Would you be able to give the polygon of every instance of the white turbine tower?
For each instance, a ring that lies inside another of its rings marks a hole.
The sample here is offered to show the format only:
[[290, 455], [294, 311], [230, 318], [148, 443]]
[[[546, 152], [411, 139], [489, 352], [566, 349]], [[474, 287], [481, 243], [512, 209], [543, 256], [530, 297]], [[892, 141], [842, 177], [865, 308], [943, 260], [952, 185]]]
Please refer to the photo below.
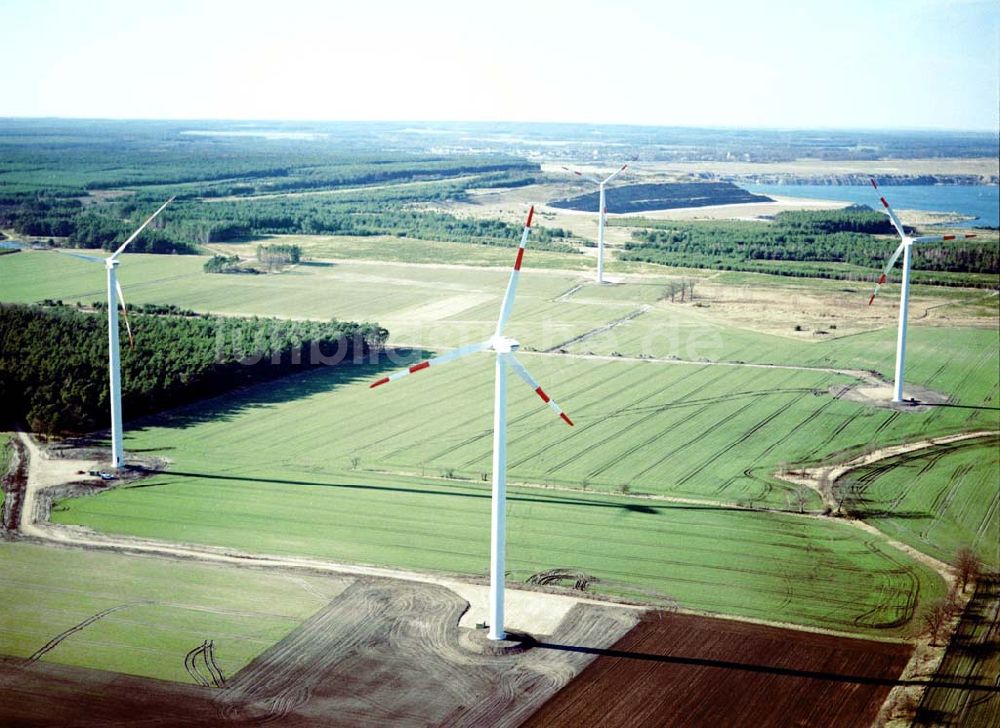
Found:
[[[125, 304], [123, 292], [117, 277], [117, 268], [120, 263], [119, 257], [125, 249], [167, 206], [175, 198], [170, 198], [137, 229], [108, 258], [103, 258], [64, 251], [60, 252], [92, 262], [105, 264], [107, 283], [108, 316], [109, 372], [112, 444], [112, 466], [117, 469], [124, 465], [124, 458], [122, 424], [120, 362], [119, 341], [118, 306], [119, 300], [125, 313]], [[125, 321], [130, 343], [132, 335], [126, 312]]]
[[506, 426], [507, 370], [508, 366], [535, 391], [540, 398], [571, 427], [574, 423], [547, 394], [513, 354], [519, 347], [518, 341], [503, 335], [503, 330], [510, 316], [516, 292], [520, 270], [534, 211], [533, 205], [529, 212], [493, 336], [485, 341], [460, 347], [444, 355], [420, 362], [372, 383], [371, 388], [394, 381], [418, 371], [452, 361], [477, 352], [491, 350], [496, 354], [492, 473], [491, 536], [489, 640], [503, 640], [507, 637], [504, 628], [505, 523], [506, 477]]
[[885, 282], [898, 257], [903, 253], [903, 263], [899, 310], [899, 321], [897, 335], [897, 345], [894, 386], [892, 401], [898, 403], [903, 401], [904, 374], [905, 363], [911, 260], [911, 249], [913, 245], [927, 244], [953, 240], [974, 238], [975, 234], [909, 237], [906, 233], [903, 226], [885, 197], [881, 195], [875, 179], [871, 176], [870, 181], [877, 194], [884, 209], [901, 240], [899, 245], [886, 264], [869, 301], [869, 305], [872, 304], [880, 288]]
[[561, 168], [565, 170], [593, 182], [599, 186], [599, 205], [598, 248], [596, 282], [600, 284], [604, 283], [603, 272], [604, 246], [604, 236], [606, 217], [605, 186], [613, 179], [627, 169], [628, 165], [624, 165], [603, 180], [566, 167]]

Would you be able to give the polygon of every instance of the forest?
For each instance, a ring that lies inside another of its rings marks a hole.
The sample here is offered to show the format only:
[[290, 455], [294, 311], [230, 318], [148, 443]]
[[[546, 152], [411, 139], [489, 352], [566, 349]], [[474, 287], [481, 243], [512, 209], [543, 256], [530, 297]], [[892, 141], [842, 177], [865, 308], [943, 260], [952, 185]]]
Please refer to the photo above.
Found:
[[[389, 332], [372, 323], [295, 321], [267, 318], [220, 317], [181, 310], [173, 306], [139, 306], [129, 316], [135, 336], [133, 349], [123, 340], [121, 361], [123, 413], [127, 420], [312, 367], [350, 363], [382, 348]], [[0, 396], [5, 427], [24, 420], [32, 431], [54, 434], [84, 433], [108, 427], [108, 377], [107, 320], [97, 305], [92, 312], [50, 301], [40, 306], [0, 304]]]
[[[390, 236], [509, 246], [517, 245], [521, 227], [498, 220], [468, 219], [425, 208], [430, 203], [462, 199], [470, 184], [495, 183], [478, 178], [474, 180], [405, 185], [374, 189], [363, 188], [325, 195], [205, 199], [180, 197], [129, 247], [132, 253], [198, 253], [198, 244], [239, 241], [266, 234], [337, 234], [361, 236]], [[65, 238], [65, 243], [73, 247], [114, 249], [173, 191], [169, 188], [157, 196], [145, 191], [97, 205], [84, 206], [78, 199], [53, 197], [41, 192], [0, 204], [0, 226], [9, 227], [24, 235]], [[533, 241], [546, 249], [573, 252], [575, 248], [559, 243], [570, 235], [560, 228], [539, 228]]]
[[[470, 189], [520, 186], [534, 183], [540, 173], [539, 163], [503, 154], [446, 154], [398, 149], [382, 150], [352, 138], [298, 140], [201, 135], [170, 123], [54, 122], [52, 129], [40, 120], [32, 124], [7, 120], [0, 124], [0, 225], [23, 235], [59, 239], [60, 244], [84, 248], [114, 249], [169, 196], [176, 200], [132, 245], [130, 252], [191, 254], [207, 243], [238, 241], [269, 234], [333, 234], [407, 237], [498, 245], [516, 245], [521, 227], [501, 222], [464, 219], [432, 208], [441, 202], [466, 199]], [[561, 230], [540, 230], [534, 242], [569, 252], [573, 248], [557, 244], [568, 234]]]
[[[864, 207], [852, 207], [844, 210], [824, 211], [788, 211], [777, 214], [772, 222], [749, 221], [683, 222], [622, 218], [611, 224], [637, 226], [620, 259], [657, 263], [671, 266], [760, 272], [781, 275], [852, 279], [882, 268], [898, 244], [898, 238], [887, 217]], [[994, 274], [1000, 266], [1000, 252], [993, 243], [963, 242], [962, 246], [923, 246], [914, 248], [914, 281], [950, 285], [995, 286], [997, 281], [977, 279], [974, 274]]]

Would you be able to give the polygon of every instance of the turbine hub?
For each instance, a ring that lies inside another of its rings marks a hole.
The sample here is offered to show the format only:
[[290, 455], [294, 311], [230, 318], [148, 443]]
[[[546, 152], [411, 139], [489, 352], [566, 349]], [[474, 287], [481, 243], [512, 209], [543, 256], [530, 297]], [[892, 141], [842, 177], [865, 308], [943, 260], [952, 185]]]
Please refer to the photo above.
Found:
[[519, 342], [512, 338], [504, 336], [494, 336], [491, 341], [491, 347], [496, 353], [501, 354], [512, 353], [518, 350], [520, 345]]

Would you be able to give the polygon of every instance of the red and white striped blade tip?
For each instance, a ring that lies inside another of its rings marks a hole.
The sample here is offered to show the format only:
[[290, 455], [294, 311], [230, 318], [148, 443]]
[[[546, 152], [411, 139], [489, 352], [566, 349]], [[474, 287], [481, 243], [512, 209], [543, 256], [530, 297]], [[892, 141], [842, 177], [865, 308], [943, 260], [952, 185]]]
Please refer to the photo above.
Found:
[[565, 413], [561, 413], [560, 416], [569, 426], [574, 426], [574, 424], [572, 420]]
[[[431, 365], [429, 360], [424, 360], [407, 368], [403, 373], [407, 374], [411, 374], [427, 368]], [[393, 378], [397, 378], [402, 373], [398, 372], [397, 373], [388, 377], [384, 377], [370, 385], [370, 388], [374, 388], [383, 384], [390, 382]]]
[[534, 207], [535, 206], [531, 205], [529, 211], [525, 227], [529, 228], [531, 227], [534, 211]]

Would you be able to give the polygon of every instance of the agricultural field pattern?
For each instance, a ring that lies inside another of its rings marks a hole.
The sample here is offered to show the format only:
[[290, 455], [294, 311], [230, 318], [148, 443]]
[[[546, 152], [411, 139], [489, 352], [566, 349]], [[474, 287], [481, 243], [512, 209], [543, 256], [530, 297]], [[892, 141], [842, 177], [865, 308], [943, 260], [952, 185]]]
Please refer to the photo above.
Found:
[[[140, 185], [145, 195], [182, 192], [180, 219], [153, 241], [173, 245], [212, 208], [240, 233], [199, 244], [196, 254], [125, 253], [118, 273], [134, 316], [129, 334], [142, 341], [144, 316], [272, 317], [292, 322], [357, 322], [387, 329], [386, 347], [356, 348], [352, 362], [321, 358], [281, 378], [238, 379], [219, 395], [124, 420], [129, 475], [101, 481], [110, 435], [31, 437], [20, 422], [0, 439], [6, 521], [0, 548], [0, 685], [19, 699], [0, 709], [0, 723], [53, 726], [89, 710], [95, 724], [148, 725], [335, 724], [460, 725], [723, 724], [735, 714], [757, 716], [759, 725], [871, 725], [909, 700], [910, 714], [932, 722], [961, 714], [979, 726], [1000, 718], [996, 673], [996, 573], [1000, 568], [1000, 390], [996, 272], [966, 271], [913, 287], [905, 391], [921, 403], [888, 403], [896, 352], [897, 279], [869, 307], [870, 283], [849, 270], [839, 279], [671, 266], [622, 256], [633, 231], [617, 224], [609, 238], [608, 285], [593, 283], [590, 219], [538, 203], [543, 245], [529, 241], [507, 334], [520, 342], [518, 357], [573, 420], [568, 428], [513, 376], [508, 399], [506, 538], [509, 627], [525, 641], [508, 655], [477, 642], [486, 615], [493, 446], [493, 358], [482, 352], [379, 389], [370, 386], [389, 373], [492, 335], [515, 253], [505, 235], [518, 229], [529, 197], [561, 187], [534, 165], [504, 157], [502, 171], [476, 166], [393, 167], [384, 181], [333, 166], [320, 176], [259, 177], [252, 190], [231, 180], [159, 178], [102, 180], [107, 189]], [[52, 250], [42, 234], [34, 246], [0, 256], [0, 304], [99, 316], [105, 295], [103, 270]], [[258, 202], [299, 213], [324, 195], [337, 196], [344, 219], [359, 188], [373, 207], [431, 222], [412, 237], [391, 230], [398, 218], [376, 220], [362, 233], [243, 230], [243, 216]], [[257, 245], [301, 246], [301, 262], [240, 276], [207, 272], [210, 253], [250, 263]], [[950, 614], [957, 640], [939, 645], [926, 633], [936, 605], [956, 595], [967, 612]], [[986, 575], [971, 589], [959, 588], [954, 562], [969, 549]], [[66, 199], [45, 209], [45, 225], [78, 213]], [[256, 343], [227, 340], [221, 327], [214, 343], [221, 355]], [[477, 198], [459, 185], [471, 177], [496, 186]], [[25, 171], [16, 194], [30, 195], [37, 178]], [[394, 195], [413, 195], [422, 207], [394, 207]], [[144, 349], [123, 346], [124, 372]], [[496, 228], [496, 239], [477, 241], [478, 230]], [[69, 194], [89, 183], [84, 169]], [[363, 159], [347, 170], [367, 175]]]

